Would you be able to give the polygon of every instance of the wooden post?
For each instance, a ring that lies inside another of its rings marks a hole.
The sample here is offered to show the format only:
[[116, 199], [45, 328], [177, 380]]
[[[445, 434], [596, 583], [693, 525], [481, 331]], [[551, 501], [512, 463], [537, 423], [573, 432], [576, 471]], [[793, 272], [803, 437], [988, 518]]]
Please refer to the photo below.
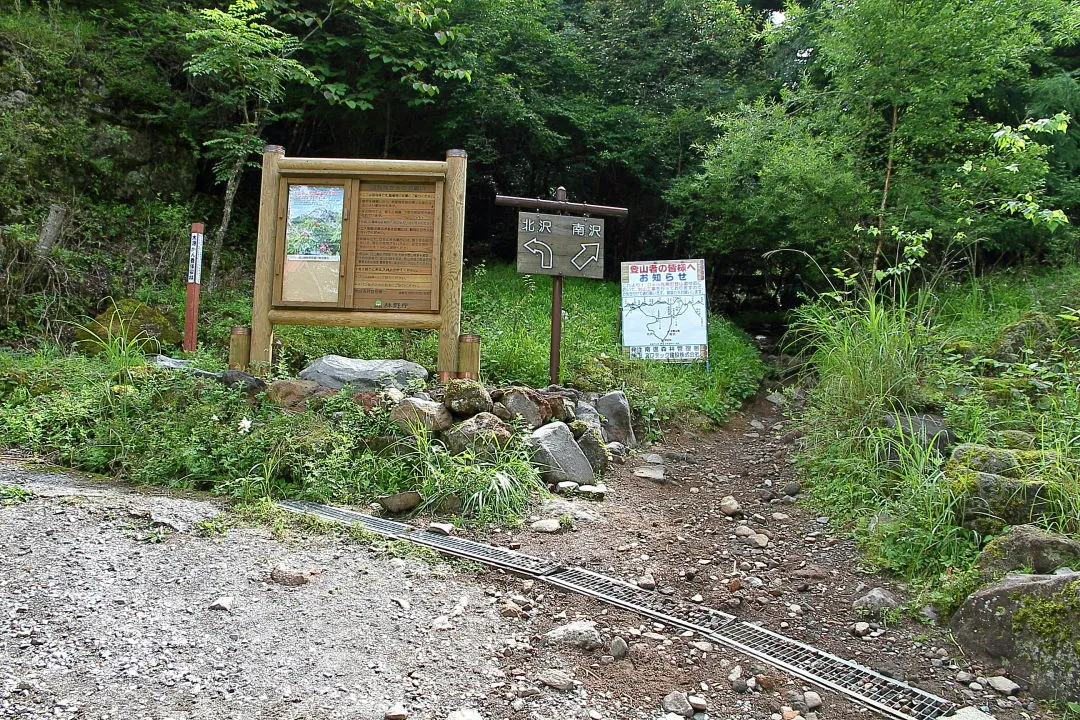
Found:
[[462, 334], [459, 339], [459, 349], [457, 378], [479, 380], [480, 364], [480, 356], [481, 340], [479, 335], [471, 334]]
[[191, 223], [188, 275], [186, 292], [185, 313], [185, 322], [183, 340], [183, 349], [187, 352], [193, 352], [197, 346], [198, 317], [201, 283], [201, 266], [203, 250], [204, 224], [200, 222]]
[[232, 326], [230, 337], [228, 368], [236, 370], [247, 371], [250, 354], [250, 328], [241, 326]]
[[458, 368], [458, 338], [460, 331], [461, 307], [461, 284], [462, 274], [467, 154], [465, 150], [448, 150], [446, 158], [447, 167], [444, 186], [442, 255], [440, 281], [440, 313], [439, 344], [437, 370], [440, 380], [445, 381], [453, 377]]
[[255, 374], [264, 375], [270, 371], [272, 359], [273, 331], [269, 316], [273, 299], [275, 242], [275, 231], [278, 212], [278, 164], [284, 157], [284, 147], [269, 144], [264, 149], [262, 170], [260, 208], [258, 226], [252, 318], [249, 366]]

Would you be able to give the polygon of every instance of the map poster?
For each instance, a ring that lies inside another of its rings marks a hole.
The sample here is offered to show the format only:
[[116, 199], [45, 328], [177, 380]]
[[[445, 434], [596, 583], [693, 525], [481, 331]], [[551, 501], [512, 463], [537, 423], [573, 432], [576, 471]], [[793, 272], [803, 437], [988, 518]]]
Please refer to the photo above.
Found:
[[338, 300], [340, 256], [343, 228], [345, 190], [344, 186], [295, 184], [288, 187], [287, 208], [287, 222], [285, 230], [285, 256], [282, 271], [282, 301], [293, 302], [336, 304]]
[[621, 266], [622, 296], [622, 343], [630, 357], [671, 362], [689, 362], [706, 360], [708, 356], [707, 315], [704, 262], [700, 259], [624, 262]]

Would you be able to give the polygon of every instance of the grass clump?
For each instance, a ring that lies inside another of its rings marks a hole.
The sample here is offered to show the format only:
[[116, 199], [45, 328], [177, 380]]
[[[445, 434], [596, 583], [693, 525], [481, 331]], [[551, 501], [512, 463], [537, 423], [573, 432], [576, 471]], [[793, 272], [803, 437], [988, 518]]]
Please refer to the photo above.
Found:
[[[808, 432], [799, 462], [814, 502], [852, 530], [876, 566], [895, 571], [923, 590], [923, 597], [950, 609], [978, 583], [971, 566], [985, 538], [964, 524], [965, 502], [971, 487], [950, 467], [931, 439], [900, 431], [901, 419], [930, 414], [943, 417], [956, 441], [1003, 447], [1023, 445], [1021, 468], [1026, 479], [1044, 484], [1046, 500], [1033, 521], [1054, 532], [1080, 533], [1080, 366], [1077, 362], [1080, 317], [1071, 318], [1068, 304], [1080, 296], [1080, 271], [1067, 268], [1023, 280], [1014, 274], [985, 278], [935, 293], [925, 290], [887, 299], [875, 294], [824, 297], [799, 309], [790, 337], [810, 361], [814, 379], [800, 420]], [[1051, 331], [1025, 334], [1024, 322]]]

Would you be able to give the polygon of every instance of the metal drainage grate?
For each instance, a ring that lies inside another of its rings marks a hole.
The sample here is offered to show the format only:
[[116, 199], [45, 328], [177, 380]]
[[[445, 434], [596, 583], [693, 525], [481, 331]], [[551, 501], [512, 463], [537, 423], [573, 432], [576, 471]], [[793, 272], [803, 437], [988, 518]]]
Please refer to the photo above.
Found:
[[416, 530], [404, 538], [449, 554], [491, 565], [513, 572], [538, 577], [542, 577], [565, 567], [560, 564], [551, 561], [510, 550], [465, 539], [424, 530]]
[[644, 590], [635, 585], [577, 567], [568, 567], [541, 579], [546, 582], [561, 588], [594, 597], [631, 611], [702, 633], [722, 627], [736, 620], [734, 616], [708, 607], [682, 601], [653, 592]]
[[280, 507], [294, 512], [312, 515], [349, 524], [358, 524], [375, 533], [395, 538], [405, 537], [415, 530], [412, 526], [402, 523], [372, 516], [357, 512], [310, 502], [288, 500], [277, 503]]
[[706, 634], [718, 642], [775, 665], [814, 683], [837, 690], [869, 706], [898, 717], [930, 720], [955, 712], [956, 706], [945, 700], [831, 654], [778, 634], [754, 624], [737, 622]]
[[294, 512], [305, 513], [350, 524], [360, 524], [370, 531], [397, 539], [407, 540], [450, 554], [540, 579], [554, 586], [598, 599], [621, 608], [698, 633], [718, 643], [781, 668], [814, 684], [837, 691], [878, 712], [904, 720], [933, 720], [957, 712], [955, 704], [856, 664], [753, 624], [738, 621], [734, 616], [709, 607], [685, 602], [650, 591], [622, 581], [577, 567], [567, 567], [548, 560], [469, 540], [417, 529], [409, 525], [360, 513], [302, 501], [282, 501], [279, 506]]

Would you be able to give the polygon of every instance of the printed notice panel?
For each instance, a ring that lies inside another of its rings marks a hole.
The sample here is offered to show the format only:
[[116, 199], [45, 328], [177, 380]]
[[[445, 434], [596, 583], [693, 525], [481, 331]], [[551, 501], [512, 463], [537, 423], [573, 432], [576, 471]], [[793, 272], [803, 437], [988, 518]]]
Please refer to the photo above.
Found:
[[688, 260], [653, 261], [621, 263], [623, 345], [631, 357], [674, 362], [688, 362], [708, 359], [707, 312], [704, 261], [699, 259]]
[[435, 246], [437, 187], [435, 183], [376, 182], [361, 182], [360, 187], [356, 231], [356, 248], [353, 296], [353, 306], [359, 309], [410, 311], [429, 311], [438, 309], [433, 268], [438, 259]]
[[285, 255], [282, 272], [282, 302], [336, 304], [338, 300], [340, 259], [343, 229], [345, 186], [296, 184], [288, 186], [287, 203], [287, 222], [285, 232]]

